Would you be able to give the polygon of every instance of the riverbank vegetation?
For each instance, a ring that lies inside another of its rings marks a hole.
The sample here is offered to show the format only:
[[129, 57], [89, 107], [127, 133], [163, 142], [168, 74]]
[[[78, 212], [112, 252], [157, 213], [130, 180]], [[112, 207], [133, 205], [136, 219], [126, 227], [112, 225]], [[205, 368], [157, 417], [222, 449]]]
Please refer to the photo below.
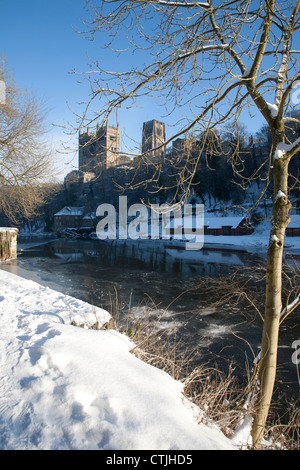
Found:
[[[167, 327], [165, 322], [170, 314], [167, 308], [162, 310], [148, 295], [142, 306], [142, 314], [136, 316], [131, 304], [126, 303], [120, 296], [116, 288], [110, 295], [110, 305], [109, 309], [115, 322], [110, 326], [127, 335], [135, 345], [131, 352], [147, 363], [165, 371], [175, 379], [184, 383], [184, 394], [202, 411], [197, 417], [199, 423], [215, 422], [225, 435], [243, 449], [253, 449], [250, 432], [255, 403], [251, 402], [253, 381], [255, 377], [256, 361], [259, 356], [259, 348], [245, 340], [244, 366], [236, 359], [217, 354], [212, 351], [208, 361], [199, 360], [197, 356], [201, 347], [191, 343], [191, 338], [186, 340], [180, 333], [180, 329], [176, 328], [176, 319], [181, 313], [174, 314]], [[203, 277], [188, 291], [182, 292], [182, 297], [198, 291], [203, 312], [227, 310], [228, 314], [235, 314], [237, 309], [243, 314], [250, 328], [252, 324], [261, 325], [263, 318], [261, 307], [264, 294], [264, 266], [245, 268], [234, 270], [230, 276]], [[278, 366], [282, 373], [275, 384], [273, 400], [266, 425], [266, 430], [261, 449], [282, 450], [300, 450], [300, 411], [297, 396], [297, 384], [294, 384], [294, 392], [290, 395], [285, 391], [289, 380], [284, 374], [284, 365], [279, 362]], [[297, 289], [299, 284], [299, 269], [290, 265], [284, 267], [284, 298], [287, 303], [291, 290]], [[295, 328], [299, 317], [299, 311], [295, 318], [291, 318], [289, 323], [284, 325], [291, 329]], [[218, 300], [212, 300], [214, 292], [218, 292]], [[191, 312], [182, 312], [188, 317]], [[298, 375], [298, 386], [300, 390], [300, 381]], [[236, 339], [233, 332], [232, 341]], [[235, 433], [238, 438], [235, 442]]]

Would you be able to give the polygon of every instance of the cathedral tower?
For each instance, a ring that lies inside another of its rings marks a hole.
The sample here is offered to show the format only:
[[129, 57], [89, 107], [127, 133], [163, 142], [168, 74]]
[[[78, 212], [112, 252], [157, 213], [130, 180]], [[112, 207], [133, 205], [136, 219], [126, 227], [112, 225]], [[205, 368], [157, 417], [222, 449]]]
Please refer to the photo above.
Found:
[[88, 128], [86, 132], [79, 133], [79, 169], [80, 173], [94, 173], [96, 177], [100, 175], [103, 170], [118, 165], [119, 155], [114, 152], [119, 152], [120, 148], [119, 125], [115, 128], [107, 124], [100, 127], [98, 124], [95, 132], [91, 132]]
[[157, 150], [150, 151], [153, 148], [157, 147], [162, 144], [166, 140], [165, 131], [165, 124], [155, 120], [151, 120], [153, 121], [143, 122], [142, 149], [142, 153], [149, 151], [149, 154], [154, 157], [160, 157], [165, 155], [165, 146]]

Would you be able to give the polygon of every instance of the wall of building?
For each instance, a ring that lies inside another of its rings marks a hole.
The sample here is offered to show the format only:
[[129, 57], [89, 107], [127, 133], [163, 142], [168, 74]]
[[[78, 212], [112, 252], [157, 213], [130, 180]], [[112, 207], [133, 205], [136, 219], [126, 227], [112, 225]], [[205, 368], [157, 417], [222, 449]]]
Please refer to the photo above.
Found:
[[80, 173], [94, 173], [96, 177], [100, 175], [102, 171], [110, 167], [118, 164], [118, 154], [114, 153], [120, 151], [120, 139], [119, 126], [115, 127], [107, 125], [103, 127], [97, 126], [96, 132], [92, 132], [88, 128], [86, 132], [79, 133], [79, 169]]

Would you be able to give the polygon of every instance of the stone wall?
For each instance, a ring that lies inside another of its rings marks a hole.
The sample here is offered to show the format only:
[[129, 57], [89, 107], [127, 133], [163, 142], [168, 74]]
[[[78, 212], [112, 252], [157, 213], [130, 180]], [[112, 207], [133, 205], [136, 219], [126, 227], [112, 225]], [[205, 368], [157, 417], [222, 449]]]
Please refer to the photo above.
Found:
[[0, 228], [0, 261], [4, 261], [9, 259], [13, 259], [17, 257], [17, 241], [18, 229], [13, 228], [9, 228], [3, 227], [5, 228]]

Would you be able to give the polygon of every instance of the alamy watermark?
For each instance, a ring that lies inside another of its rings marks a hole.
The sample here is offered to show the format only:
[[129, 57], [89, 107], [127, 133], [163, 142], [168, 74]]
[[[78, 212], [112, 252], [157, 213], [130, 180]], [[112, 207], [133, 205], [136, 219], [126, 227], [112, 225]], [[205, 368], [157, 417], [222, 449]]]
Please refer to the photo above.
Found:
[[4, 81], [2, 80], [0, 80], [0, 106], [2, 103], [2, 105], [6, 103], [6, 85]]
[[300, 364], [300, 339], [296, 340], [292, 343], [292, 348], [296, 349], [292, 355], [292, 360], [293, 364], [298, 365]]
[[97, 237], [102, 240], [109, 239], [113, 240], [116, 239], [124, 240], [129, 238], [134, 240], [141, 239], [175, 239], [185, 241], [185, 250], [201, 250], [204, 243], [204, 205], [200, 204], [183, 204], [185, 205], [175, 204], [171, 205], [167, 204], [151, 204], [148, 208], [146, 205], [137, 203], [127, 207], [127, 196], [120, 196], [118, 210], [111, 204], [103, 204], [99, 205], [96, 212], [96, 216], [101, 218], [97, 225], [96, 230]]
[[293, 90], [291, 94], [291, 102], [295, 105], [300, 104], [300, 80], [296, 80], [292, 87]]

